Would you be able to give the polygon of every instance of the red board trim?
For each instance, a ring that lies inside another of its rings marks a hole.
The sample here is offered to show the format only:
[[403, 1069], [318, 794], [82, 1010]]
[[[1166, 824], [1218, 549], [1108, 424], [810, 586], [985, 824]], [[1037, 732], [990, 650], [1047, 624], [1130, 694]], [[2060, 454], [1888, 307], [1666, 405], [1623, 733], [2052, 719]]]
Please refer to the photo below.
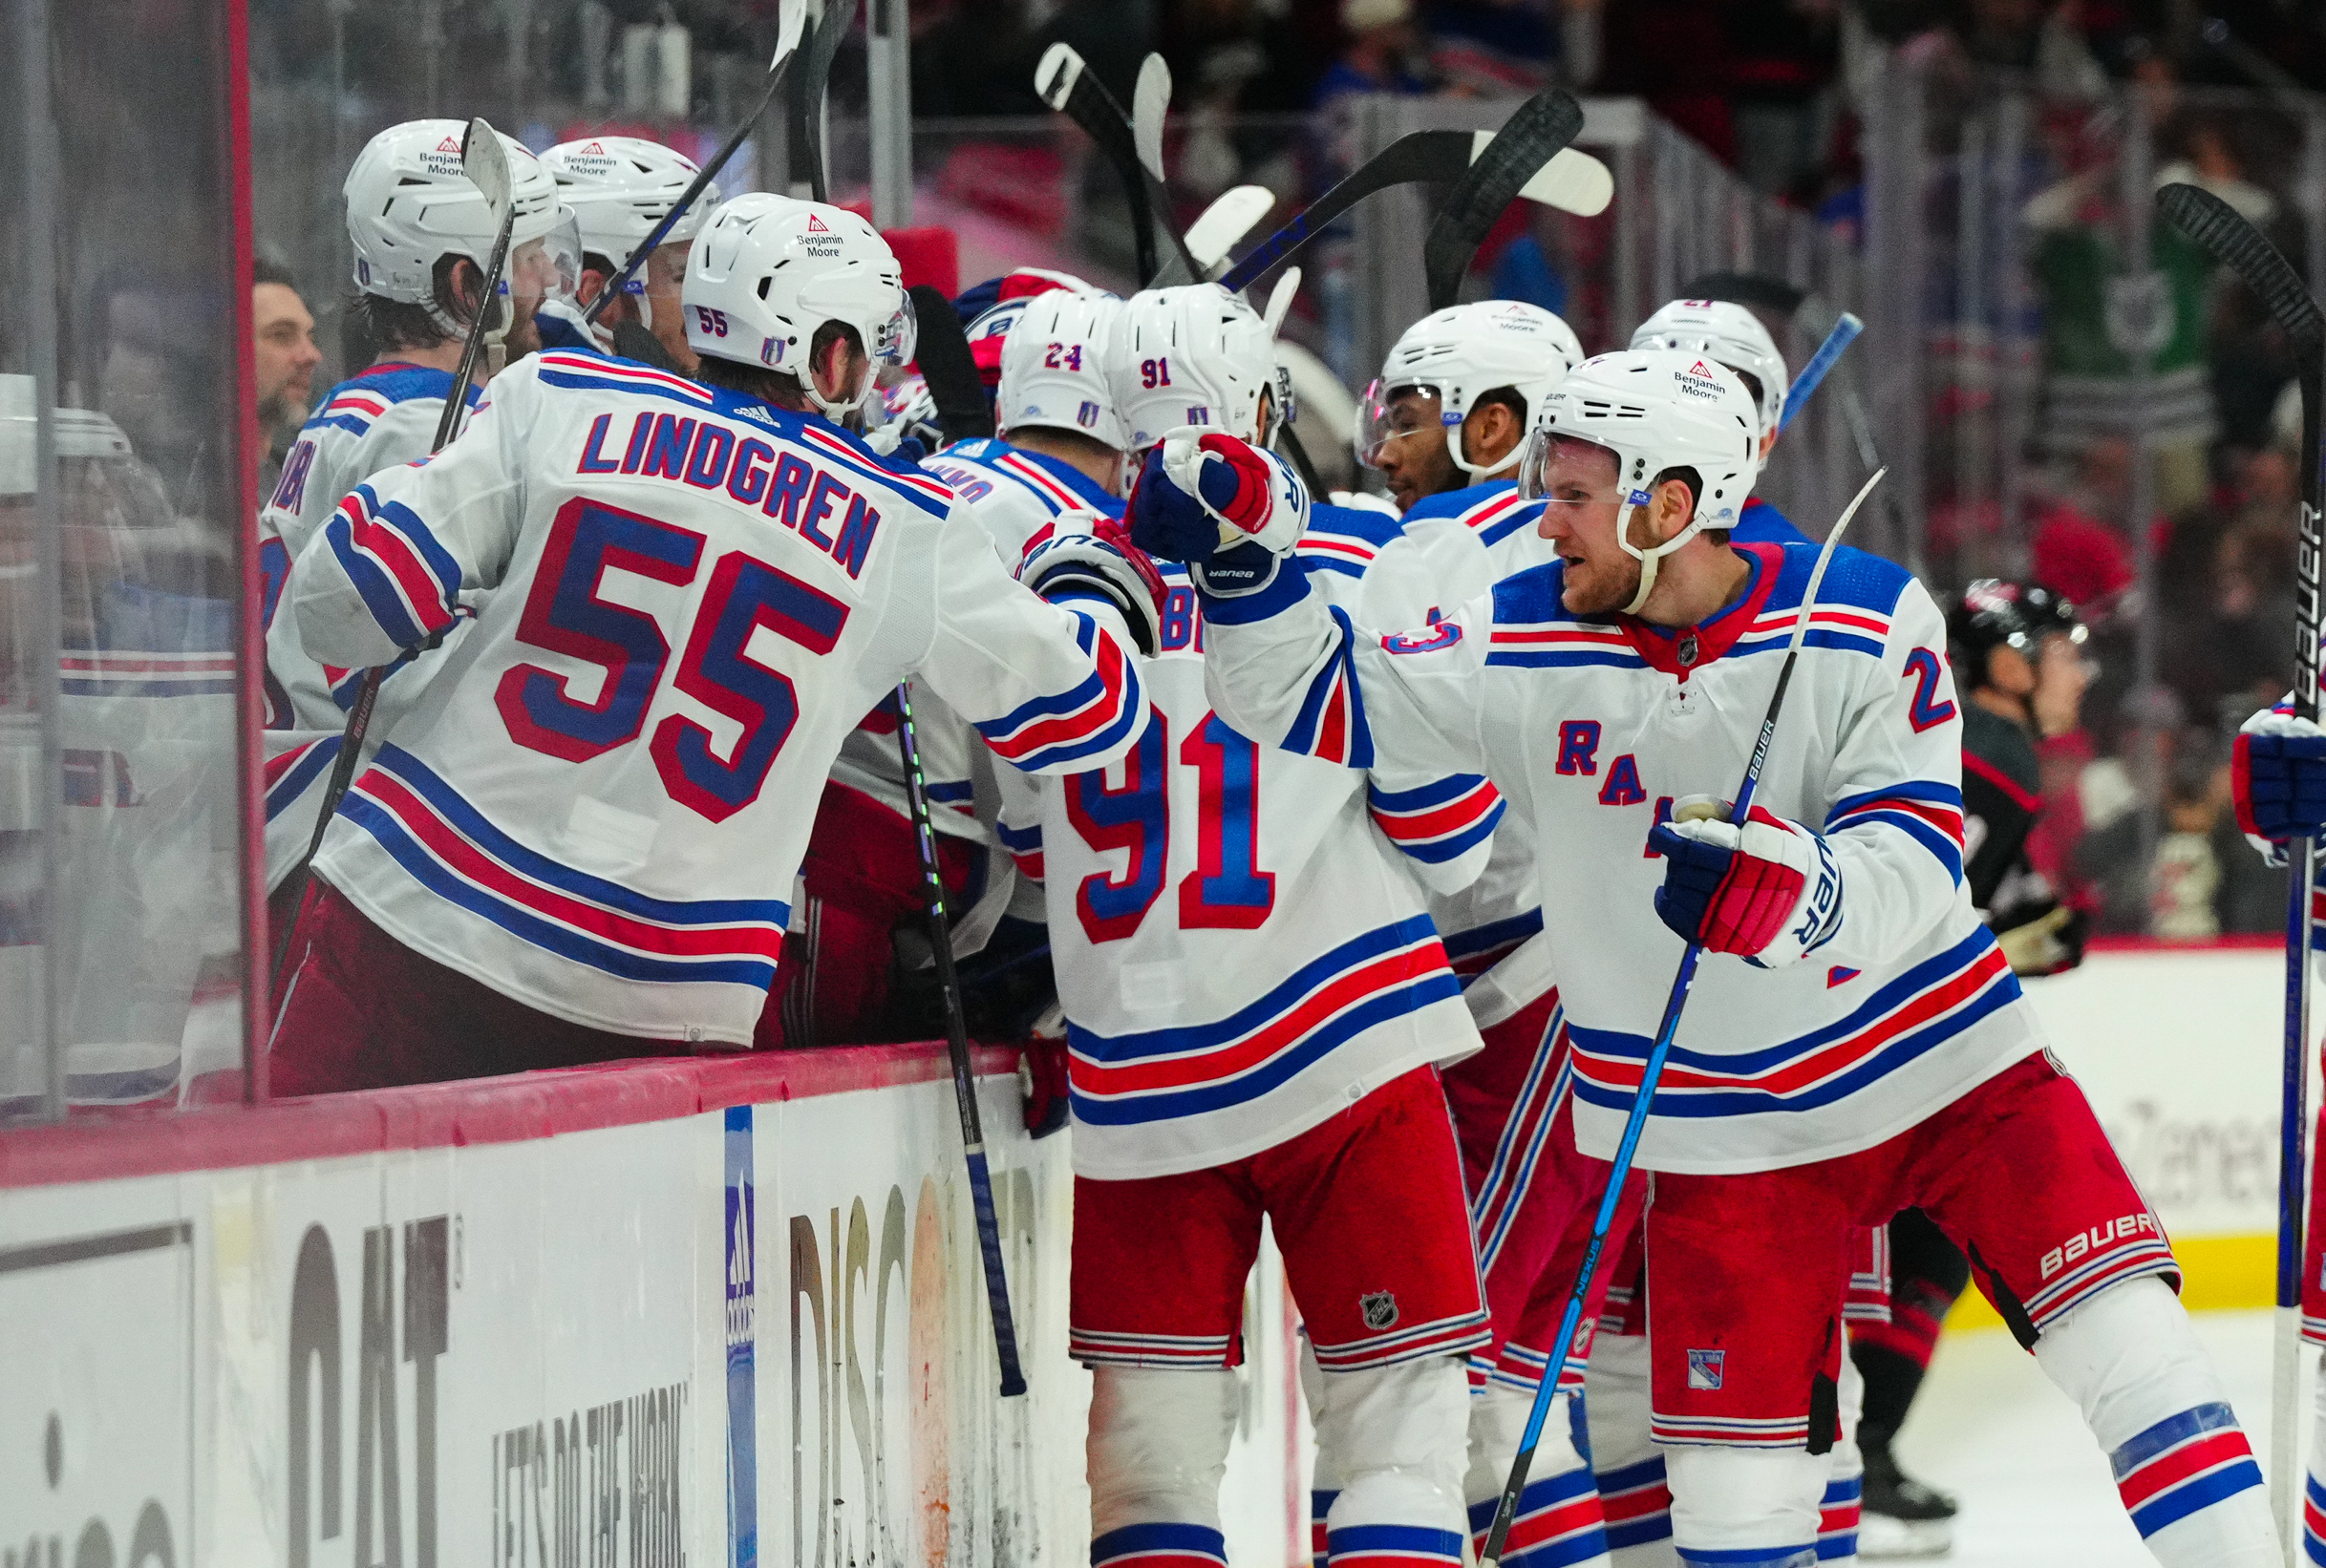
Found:
[[[764, 1104], [944, 1080], [950, 1076], [947, 1049], [941, 1042], [670, 1060], [651, 1059], [403, 1089], [275, 1101], [264, 1106], [185, 1110], [154, 1116], [75, 1121], [0, 1134], [0, 1190], [275, 1164], [381, 1153], [525, 1141], [579, 1132], [676, 1119], [743, 1104]], [[982, 1078], [1016, 1072], [1016, 1049], [985, 1047], [973, 1049], [973, 1068]]]
[[265, 843], [265, 787], [262, 730], [265, 657], [261, 607], [263, 596], [257, 532], [262, 439], [256, 412], [253, 284], [255, 262], [251, 150], [251, 108], [246, 0], [231, 0], [224, 7], [225, 86], [232, 230], [236, 474], [241, 503], [236, 542], [238, 576], [237, 767], [241, 825], [241, 876], [242, 1009], [246, 1093], [253, 1103], [267, 1099], [266, 1027], [270, 1015]]

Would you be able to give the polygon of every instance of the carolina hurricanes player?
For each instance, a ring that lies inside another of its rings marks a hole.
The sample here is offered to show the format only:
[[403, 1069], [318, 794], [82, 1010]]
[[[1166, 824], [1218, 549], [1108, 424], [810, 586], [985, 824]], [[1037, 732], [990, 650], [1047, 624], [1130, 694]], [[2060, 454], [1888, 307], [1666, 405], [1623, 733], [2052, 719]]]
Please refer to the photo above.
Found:
[[[2239, 824], [2256, 849], [2274, 866], [2288, 862], [2290, 840], [2300, 836], [2326, 839], [2326, 729], [2294, 715], [2291, 698], [2252, 714], [2240, 731], [2232, 754], [2232, 797]], [[2326, 1346], [2326, 1184], [2315, 1166], [2311, 1174], [2302, 1280], [2302, 1339], [2307, 1345]], [[2304, 1560], [2326, 1565], [2326, 1377], [2314, 1379], [2316, 1410], [2311, 1443], [2304, 1509]], [[2326, 944], [2326, 874], [2314, 884], [2311, 907], [2313, 951]], [[2326, 1148], [2326, 1106], [2321, 1106], [2311, 1147]]]
[[[1691, 354], [1626, 351], [1578, 366], [1551, 397], [1521, 483], [1540, 496], [1560, 562], [1509, 579], [1428, 632], [1379, 638], [1333, 614], [1282, 562], [1277, 535], [1220, 548], [1227, 515], [1169, 475], [1133, 498], [1138, 535], [1194, 563], [1208, 617], [1207, 689], [1245, 731], [1312, 752], [1303, 712], [1338, 711], [1354, 745], [1486, 772], [1561, 848], [1540, 861], [1545, 917], [1573, 1044], [1578, 1145], [1611, 1155], [1687, 938], [1709, 949], [1637, 1153], [1655, 1188], [1644, 1223], [1655, 1439], [1667, 1449], [1675, 1540], [1682, 1563], [1812, 1565], [1837, 1422], [1841, 1303], [1859, 1232], [1915, 1203], [1976, 1258], [1979, 1282], [2109, 1451], [2125, 1506], [2161, 1562], [2263, 1564], [2277, 1551], [2248, 1445], [2166, 1281], [2178, 1272], [2168, 1245], [2074, 1084], [2048, 1063], [2038, 1022], [1961, 888], [1960, 723], [1936, 607], [1899, 568], [1846, 550], [1806, 612], [1801, 603], [1815, 551], [1715, 541], [1742, 501], [1759, 439], [1757, 410], [1736, 375]], [[1786, 637], [1803, 612], [1813, 622], [1747, 822], [1720, 817], [1757, 733]]]
[[[293, 618], [280, 613], [289, 564], [333, 516], [345, 496], [371, 473], [428, 456], [476, 307], [498, 225], [460, 164], [463, 122], [430, 118], [381, 131], [358, 155], [345, 181], [347, 222], [358, 292], [352, 304], [377, 351], [372, 365], [326, 393], [291, 450], [260, 520], [267, 648], [267, 859], [269, 889], [278, 889], [309, 847], [345, 723], [365, 671], [320, 662], [309, 654]], [[548, 170], [521, 143], [505, 136], [515, 211], [503, 307], [488, 330], [516, 353], [535, 346], [534, 312], [565, 287], [563, 267], [572, 265], [573, 224]], [[366, 737], [374, 750], [446, 661], [439, 653], [401, 657], [380, 689]], [[447, 646], [463, 628], [458, 622], [447, 630]]]
[[[488, 595], [454, 663], [356, 782], [322, 850], [272, 1046], [273, 1084], [284, 1092], [364, 1087], [749, 1042], [766, 997], [810, 820], [799, 804], [822, 786], [843, 737], [893, 684], [917, 668], [1007, 758], [1037, 773], [1099, 765], [1135, 743], [1146, 718], [1137, 669], [1097, 622], [1018, 588], [933, 478], [886, 469], [838, 423], [871, 395], [876, 366], [910, 357], [913, 324], [892, 253], [865, 221], [838, 208], [753, 194], [724, 205], [694, 242], [683, 301], [708, 387], [627, 362], [552, 351], [506, 371], [464, 436], [428, 464], [385, 471], [357, 488], [299, 559], [295, 611], [309, 646], [353, 665], [385, 660], [448, 624], [463, 592]], [[1134, 592], [1146, 593], [1127, 560], [1094, 550]]]
[[[610, 283], [699, 173], [698, 164], [670, 147], [639, 138], [600, 135], [560, 143], [541, 157], [557, 180], [561, 197], [576, 215], [583, 252], [574, 306], [587, 308]], [[681, 304], [682, 284], [692, 242], [723, 198], [715, 180], [705, 188], [597, 319], [587, 342], [578, 336], [578, 320], [548, 347], [599, 348], [633, 360], [694, 376], [699, 361], [687, 340]]]
[[[1456, 1151], [1432, 1063], [1478, 1044], [1415, 879], [1474, 875], [1501, 806], [1483, 780], [1426, 764], [1402, 773], [1303, 758], [1256, 745], [1213, 715], [1203, 690], [1202, 623], [1183, 573], [1173, 572], [1157, 657], [1144, 669], [1153, 718], [1123, 764], [1042, 786], [1037, 810], [1055, 964], [1069, 1028], [1077, 1192], [1072, 1280], [1072, 1352], [1095, 1371], [1089, 1444], [1094, 1568], [1119, 1563], [1224, 1564], [1218, 1494], [1236, 1416], [1244, 1285], [1268, 1218], [1330, 1388], [1317, 1417], [1321, 1463], [1341, 1477], [1329, 1515], [1329, 1553], [1338, 1560], [1455, 1565], [1462, 1558], [1463, 1353], [1486, 1337]], [[1216, 285], [1146, 291], [1127, 301], [1109, 361], [1117, 406], [1134, 433], [1157, 434], [1141, 484], [1205, 483], [1238, 516], [1301, 518], [1308, 504], [1286, 466], [1259, 447], [1282, 416], [1270, 324]], [[1358, 590], [1369, 534], [1334, 534], [1329, 518], [1315, 551], [1291, 564], [1334, 602]], [[1064, 520], [1028, 555], [1029, 570], [1079, 541]], [[1338, 713], [1317, 714], [1320, 734], [1353, 740]]]
[[[1779, 437], [1789, 387], [1787, 367], [1780, 350], [1760, 319], [1747, 307], [1728, 301], [1675, 300], [1658, 308], [1636, 329], [1629, 347], [1635, 350], [1672, 350], [1706, 355], [1739, 375], [1755, 402], [1760, 434], [1757, 460], [1764, 466]], [[1757, 496], [1746, 498], [1730, 534], [1730, 543], [1809, 543], [1809, 540], [1778, 510]]]

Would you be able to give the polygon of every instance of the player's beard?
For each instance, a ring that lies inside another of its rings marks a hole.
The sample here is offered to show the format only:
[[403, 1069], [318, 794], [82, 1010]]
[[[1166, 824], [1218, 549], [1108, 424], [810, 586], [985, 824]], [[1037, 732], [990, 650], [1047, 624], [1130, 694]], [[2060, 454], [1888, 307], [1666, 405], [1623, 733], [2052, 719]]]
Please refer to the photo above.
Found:
[[1580, 562], [1568, 562], [1563, 571], [1562, 604], [1569, 614], [1597, 617], [1612, 615], [1631, 604], [1638, 589], [1642, 572], [1642, 562], [1610, 542], [1608, 561], [1592, 556]]

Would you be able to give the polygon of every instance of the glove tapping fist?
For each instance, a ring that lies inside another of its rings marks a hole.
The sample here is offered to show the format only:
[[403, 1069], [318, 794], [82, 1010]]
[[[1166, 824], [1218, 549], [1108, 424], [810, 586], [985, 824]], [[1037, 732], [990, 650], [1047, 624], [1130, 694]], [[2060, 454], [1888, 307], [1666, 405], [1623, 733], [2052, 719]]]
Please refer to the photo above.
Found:
[[1842, 882], [1825, 840], [1808, 829], [1754, 806], [1740, 825], [1727, 819], [1729, 806], [1706, 796], [1690, 796], [1676, 803], [1672, 822], [1657, 824], [1649, 837], [1650, 849], [1667, 858], [1666, 880], [1654, 897], [1657, 914], [1674, 932], [1713, 951], [1735, 954], [1771, 969], [1794, 963], [1832, 939], [1842, 921]]
[[2319, 835], [2326, 826], [2326, 730], [2285, 711], [2265, 709], [2246, 721], [2233, 746], [2231, 775], [2234, 806], [2240, 828], [2273, 859], [2289, 837]]
[[1283, 557], [1294, 548], [1307, 521], [1309, 499], [1297, 477], [1280, 459], [1252, 444], [1216, 432], [1184, 429], [1171, 432], [1150, 449], [1136, 480], [1126, 509], [1134, 538], [1142, 548], [1166, 559], [1192, 562], [1208, 561], [1218, 552], [1241, 556], [1244, 543], [1257, 544], [1269, 556]]
[[1067, 512], [1033, 538], [1016, 570], [1017, 579], [1044, 598], [1054, 600], [1076, 592], [1096, 593], [1114, 604], [1123, 614], [1142, 653], [1156, 653], [1167, 589], [1150, 556], [1135, 544], [1120, 520], [1091, 512]]

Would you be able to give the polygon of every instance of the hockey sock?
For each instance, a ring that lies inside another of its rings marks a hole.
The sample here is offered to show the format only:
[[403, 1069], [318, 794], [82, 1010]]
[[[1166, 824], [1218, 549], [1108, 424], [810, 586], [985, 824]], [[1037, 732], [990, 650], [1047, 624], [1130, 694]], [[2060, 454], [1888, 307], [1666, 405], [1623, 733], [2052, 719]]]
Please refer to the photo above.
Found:
[[1645, 1336], [1600, 1334], [1594, 1340], [1585, 1405], [1595, 1481], [1600, 1494], [1611, 1563], [1616, 1568], [1672, 1568], [1678, 1561], [1672, 1544], [1671, 1503], [1663, 1451], [1652, 1443], [1647, 1350]]
[[[1517, 1568], [1607, 1567], [1607, 1541], [1599, 1494], [1589, 1463], [1575, 1450], [1570, 1413], [1573, 1395], [1555, 1392], [1506, 1540], [1504, 1561]], [[1530, 1410], [1534, 1390], [1514, 1385], [1491, 1382], [1471, 1393], [1469, 1430], [1470, 1466], [1464, 1488], [1473, 1548], [1481, 1557]]]
[[1327, 1374], [1327, 1394], [1317, 1420], [1320, 1464], [1327, 1453], [1342, 1484], [1328, 1515], [1328, 1548], [1332, 1561], [1356, 1568], [1458, 1568], [1463, 1554], [1462, 1473], [1469, 1399], [1462, 1363], [1454, 1356], [1433, 1356], [1406, 1363]]
[[1804, 1449], [1691, 1446], [1667, 1449], [1666, 1460], [1673, 1497], [1673, 1525], [1678, 1563], [1690, 1568], [1817, 1568], [1821, 1503], [1830, 1473], [1830, 1454], [1812, 1454]]
[[1226, 1558], [1219, 1515], [1219, 1494], [1237, 1409], [1237, 1383], [1230, 1370], [1094, 1367], [1086, 1467], [1092, 1494], [1092, 1568], [1134, 1558], [1140, 1568], [1224, 1568]]
[[1864, 1468], [1857, 1439], [1864, 1385], [1853, 1365], [1846, 1358], [1843, 1362], [1838, 1388], [1839, 1439], [1831, 1451], [1831, 1465], [1822, 1502], [1816, 1557], [1826, 1568], [1854, 1563], [1857, 1558]]
[[2303, 1544], [2306, 1562], [2326, 1568], [2326, 1486], [2320, 1483], [2320, 1467], [2326, 1467], [2326, 1376], [2314, 1379], [2315, 1389], [2315, 1411], [2313, 1435], [2310, 1447], [2311, 1468], [2306, 1477], [2303, 1515]]
[[[1312, 1568], [1327, 1568], [1330, 1557], [1327, 1521], [1333, 1505], [1339, 1495], [1340, 1482], [1334, 1456], [1320, 1450], [1315, 1458], [1311, 1489], [1311, 1537]], [[1297, 1364], [1299, 1379], [1312, 1431], [1321, 1430], [1323, 1409], [1328, 1388], [1326, 1379], [1315, 1358], [1313, 1347], [1304, 1329], [1300, 1332]]]
[[2153, 1276], [2131, 1279], [2102, 1290], [2045, 1327], [2033, 1351], [2046, 1375], [2076, 1402], [2109, 1458], [2123, 1503], [2151, 1552], [2166, 1568], [2257, 1568], [2282, 1560], [2257, 1466], [2210, 1365], [2170, 1288]]

